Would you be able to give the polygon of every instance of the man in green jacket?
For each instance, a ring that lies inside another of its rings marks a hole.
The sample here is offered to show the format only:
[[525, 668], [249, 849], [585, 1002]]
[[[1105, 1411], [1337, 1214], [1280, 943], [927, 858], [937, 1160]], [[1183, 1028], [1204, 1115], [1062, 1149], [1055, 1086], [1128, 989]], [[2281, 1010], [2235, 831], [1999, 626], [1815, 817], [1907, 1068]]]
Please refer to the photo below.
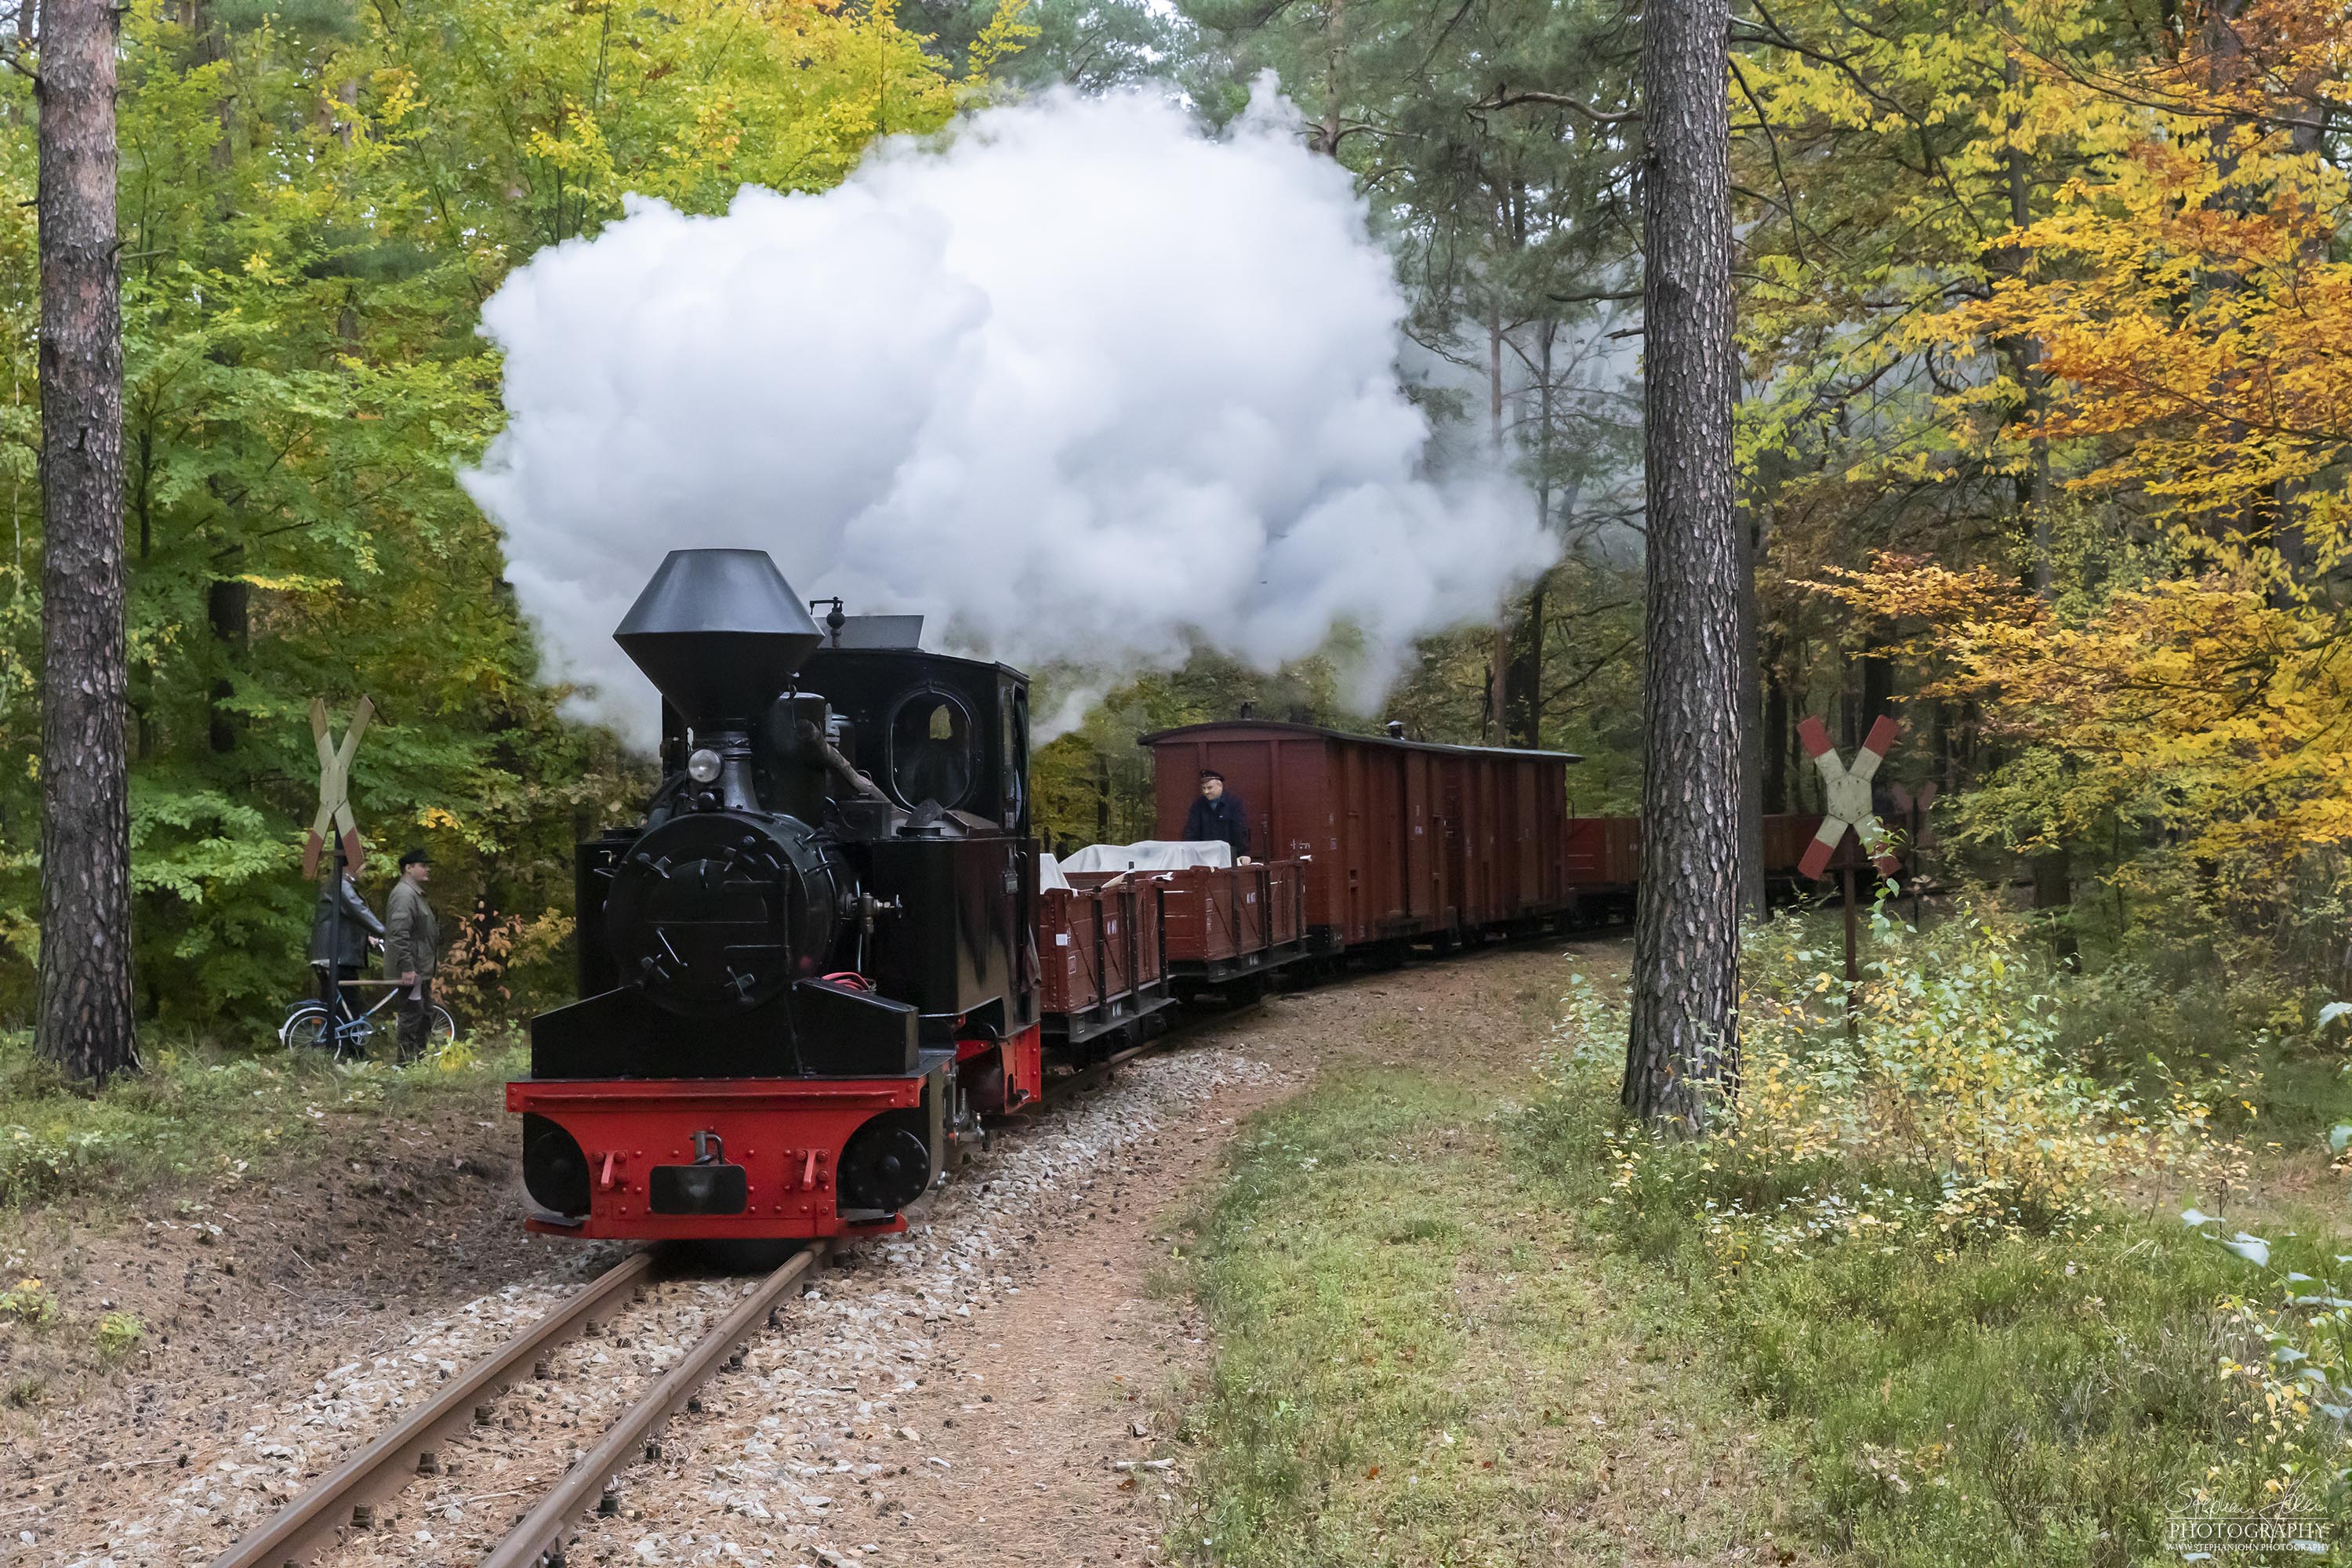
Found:
[[403, 1062], [414, 1061], [423, 1053], [431, 1011], [431, 983], [437, 963], [438, 927], [436, 918], [422, 889], [429, 876], [429, 858], [422, 847], [411, 848], [400, 860], [401, 874], [388, 900], [384, 941], [386, 974], [408, 988], [398, 1005], [397, 1057]]

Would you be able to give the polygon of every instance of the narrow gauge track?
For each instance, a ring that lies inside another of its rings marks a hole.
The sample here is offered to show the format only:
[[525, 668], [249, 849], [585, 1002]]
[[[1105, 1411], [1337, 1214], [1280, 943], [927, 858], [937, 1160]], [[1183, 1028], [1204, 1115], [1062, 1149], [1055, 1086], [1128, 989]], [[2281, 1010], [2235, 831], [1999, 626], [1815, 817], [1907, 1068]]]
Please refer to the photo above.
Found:
[[[307, 1562], [352, 1534], [372, 1527], [373, 1510], [420, 1476], [436, 1473], [436, 1446], [477, 1418], [476, 1408], [511, 1384], [531, 1377], [548, 1352], [637, 1299], [656, 1274], [657, 1253], [650, 1248], [632, 1253], [349, 1458], [215, 1559], [212, 1568], [284, 1568]], [[532, 1563], [556, 1551], [561, 1534], [575, 1516], [599, 1500], [606, 1477], [627, 1464], [626, 1457], [740, 1350], [793, 1283], [831, 1254], [829, 1243], [805, 1247], [763, 1279], [680, 1360], [623, 1412], [595, 1447], [570, 1468], [484, 1561], [506, 1568]]]
[[[636, 1300], [657, 1276], [657, 1249], [633, 1252], [328, 1473], [215, 1559], [211, 1568], [295, 1568], [373, 1523], [373, 1509], [437, 1467], [436, 1446], [475, 1420], [478, 1406], [531, 1375], [549, 1351], [605, 1321], [617, 1309]], [[576, 1519], [599, 1502], [609, 1478], [635, 1462], [643, 1443], [721, 1368], [734, 1363], [793, 1285], [829, 1258], [835, 1244], [820, 1241], [805, 1247], [764, 1278], [676, 1364], [621, 1413], [596, 1445], [570, 1466], [541, 1500], [482, 1559], [483, 1568], [524, 1568], [562, 1558], [562, 1537]], [[1188, 1019], [1143, 1042], [1045, 1086], [1048, 1103], [1104, 1084], [1118, 1067], [1178, 1044], [1212, 1018], [1231, 1018], [1256, 1004]]]
[[[657, 1250], [647, 1248], [629, 1255], [331, 1470], [213, 1561], [212, 1568], [294, 1568], [373, 1523], [373, 1510], [420, 1476], [435, 1474], [436, 1446], [475, 1420], [478, 1406], [530, 1375], [550, 1350], [608, 1320], [616, 1310], [639, 1299], [657, 1276]], [[795, 1282], [831, 1258], [835, 1244], [821, 1241], [806, 1247], [765, 1277], [681, 1359], [621, 1413], [596, 1445], [575, 1461], [482, 1560], [484, 1568], [524, 1568], [562, 1559], [563, 1536], [577, 1518], [600, 1501], [609, 1478], [635, 1463], [644, 1443], [722, 1367], [740, 1363], [740, 1353]], [[1045, 1100], [1057, 1101], [1112, 1081], [1118, 1068], [1181, 1043], [1212, 1022], [1229, 1021], [1263, 1006], [1256, 1000], [1213, 1011], [1195, 1010], [1153, 1037], [1045, 1085]], [[1549, 940], [1560, 933], [1543, 933], [1518, 940]]]

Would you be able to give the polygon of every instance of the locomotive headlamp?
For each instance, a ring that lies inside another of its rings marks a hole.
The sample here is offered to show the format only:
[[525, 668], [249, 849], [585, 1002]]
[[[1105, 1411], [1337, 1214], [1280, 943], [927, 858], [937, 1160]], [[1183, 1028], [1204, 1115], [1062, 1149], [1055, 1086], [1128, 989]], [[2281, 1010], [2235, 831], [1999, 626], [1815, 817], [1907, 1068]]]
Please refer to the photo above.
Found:
[[716, 751], [707, 748], [700, 748], [692, 752], [686, 764], [686, 771], [692, 780], [700, 784], [709, 784], [718, 779], [721, 771], [721, 758]]

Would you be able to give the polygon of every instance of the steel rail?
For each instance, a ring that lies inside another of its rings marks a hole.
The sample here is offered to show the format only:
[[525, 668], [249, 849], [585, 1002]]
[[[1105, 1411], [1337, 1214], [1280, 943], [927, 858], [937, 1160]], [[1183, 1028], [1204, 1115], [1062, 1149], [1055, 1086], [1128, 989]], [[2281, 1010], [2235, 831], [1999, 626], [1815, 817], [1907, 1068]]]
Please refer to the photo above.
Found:
[[653, 1252], [642, 1250], [630, 1254], [544, 1318], [444, 1387], [432, 1398], [305, 1489], [262, 1526], [247, 1533], [213, 1562], [212, 1568], [278, 1568], [308, 1561], [365, 1516], [354, 1510], [370, 1510], [415, 1479], [424, 1455], [473, 1418], [476, 1405], [530, 1373], [531, 1362], [641, 1283], [652, 1268]]
[[531, 1568], [543, 1560], [561, 1560], [563, 1533], [576, 1517], [599, 1502], [610, 1479], [636, 1462], [640, 1444], [679, 1408], [749, 1339], [791, 1285], [834, 1250], [831, 1241], [819, 1241], [806, 1247], [751, 1289], [749, 1294], [643, 1397], [626, 1409], [594, 1448], [573, 1464], [548, 1493], [482, 1561], [483, 1568]]

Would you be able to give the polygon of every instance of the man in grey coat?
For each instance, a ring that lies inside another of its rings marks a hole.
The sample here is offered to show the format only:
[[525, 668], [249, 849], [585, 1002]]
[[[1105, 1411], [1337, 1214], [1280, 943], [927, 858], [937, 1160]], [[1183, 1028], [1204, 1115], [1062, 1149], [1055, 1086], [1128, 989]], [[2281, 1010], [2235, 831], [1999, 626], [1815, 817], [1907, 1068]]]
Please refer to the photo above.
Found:
[[429, 860], [425, 849], [412, 847], [400, 860], [401, 876], [389, 897], [385, 927], [385, 974], [408, 989], [400, 999], [397, 1028], [398, 1059], [412, 1062], [423, 1054], [431, 1011], [431, 982], [437, 964], [438, 929], [436, 917], [422, 891], [429, 877]]

